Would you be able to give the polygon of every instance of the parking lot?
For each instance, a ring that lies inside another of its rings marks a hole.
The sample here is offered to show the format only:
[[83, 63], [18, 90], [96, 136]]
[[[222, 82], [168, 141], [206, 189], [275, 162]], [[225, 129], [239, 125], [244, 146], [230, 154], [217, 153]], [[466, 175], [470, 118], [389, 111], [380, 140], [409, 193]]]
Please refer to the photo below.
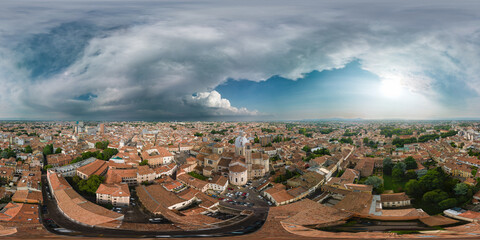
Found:
[[229, 203], [233, 205], [238, 205], [248, 207], [264, 207], [271, 206], [272, 203], [263, 198], [259, 193], [255, 187], [263, 183], [266, 179], [260, 179], [258, 180], [249, 181], [246, 185], [242, 186], [229, 186], [225, 192], [219, 196], [219, 200]]

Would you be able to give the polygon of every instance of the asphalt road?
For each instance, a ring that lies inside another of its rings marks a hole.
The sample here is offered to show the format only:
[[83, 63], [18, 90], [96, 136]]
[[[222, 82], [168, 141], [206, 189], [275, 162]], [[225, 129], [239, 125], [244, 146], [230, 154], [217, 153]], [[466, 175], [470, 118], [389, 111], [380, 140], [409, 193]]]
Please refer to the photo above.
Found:
[[[139, 238], [170, 237], [174, 238], [189, 237], [220, 237], [241, 235], [255, 232], [263, 226], [268, 214], [268, 207], [260, 207], [248, 208], [241, 206], [228, 206], [231, 208], [242, 210], [246, 209], [255, 211], [252, 215], [239, 222], [232, 225], [214, 229], [187, 231], [180, 230], [178, 231], [140, 231], [117, 229], [109, 229], [93, 227], [89, 227], [75, 223], [63, 215], [58, 208], [56, 202], [53, 197], [49, 198], [47, 194], [47, 188], [48, 184], [46, 179], [46, 175], [42, 175], [42, 182], [44, 203], [47, 207], [48, 213], [41, 216], [42, 221], [46, 229], [53, 233], [63, 235], [90, 237], [131, 238]], [[52, 227], [52, 225], [46, 222], [53, 222], [60, 227]], [[46, 218], [51, 220], [45, 222]]]

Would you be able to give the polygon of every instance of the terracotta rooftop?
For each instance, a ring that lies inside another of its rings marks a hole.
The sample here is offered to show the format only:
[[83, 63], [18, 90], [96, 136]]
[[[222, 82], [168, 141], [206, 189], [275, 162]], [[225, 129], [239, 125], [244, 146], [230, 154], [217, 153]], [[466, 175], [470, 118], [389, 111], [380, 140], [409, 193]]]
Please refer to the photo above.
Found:
[[96, 159], [95, 161], [84, 166], [78, 168], [77, 171], [82, 173], [88, 176], [96, 175], [100, 175], [108, 168], [108, 164], [105, 161]]
[[389, 202], [406, 201], [411, 199], [404, 193], [406, 192], [401, 192], [401, 193], [383, 194], [380, 195], [382, 203]]
[[116, 197], [130, 197], [130, 193], [129, 188], [127, 184], [101, 184], [97, 190], [96, 193], [101, 194], [105, 194], [110, 195]]

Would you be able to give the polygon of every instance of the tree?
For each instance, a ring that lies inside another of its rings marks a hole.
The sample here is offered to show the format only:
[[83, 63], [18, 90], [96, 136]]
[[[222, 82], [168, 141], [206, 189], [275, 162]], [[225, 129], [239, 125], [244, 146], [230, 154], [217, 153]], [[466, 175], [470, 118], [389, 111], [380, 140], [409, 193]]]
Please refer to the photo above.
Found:
[[94, 195], [96, 191], [104, 179], [104, 177], [96, 175], [92, 175], [86, 180], [80, 180], [82, 181], [78, 182], [78, 186], [79, 190], [85, 193], [92, 195]]
[[45, 171], [46, 170], [50, 168], [53, 168], [53, 166], [49, 164], [49, 165], [44, 166]]
[[301, 149], [306, 152], [310, 152], [311, 150], [312, 149], [308, 146], [306, 145]]
[[109, 143], [109, 142], [107, 139], [106, 141], [96, 142], [95, 144], [95, 148], [99, 149], [104, 150], [108, 147]]
[[194, 136], [198, 137], [202, 137], [203, 135], [203, 133], [196, 132], [195, 134], [194, 132]]
[[418, 178], [420, 178], [426, 175], [427, 173], [427, 169], [423, 169], [416, 171], [417, 177]]
[[32, 153], [33, 151], [33, 150], [30, 145], [27, 145], [25, 148], [25, 153]]
[[347, 137], [349, 138], [342, 138], [338, 141], [341, 143], [346, 143], [353, 144], [353, 141], [351, 137]]
[[48, 144], [44, 147], [43, 152], [44, 155], [49, 155], [54, 153], [53, 146], [53, 144]]
[[383, 173], [386, 175], [391, 175], [392, 173], [393, 163], [391, 159], [391, 158], [388, 157], [383, 159]]
[[455, 185], [454, 189], [455, 195], [462, 196], [468, 195], [467, 194], [470, 188], [467, 184], [463, 183], [459, 183]]
[[394, 169], [396, 168], [401, 170], [402, 174], [403, 173], [405, 172], [407, 168], [406, 169], [406, 164], [403, 162], [397, 162], [399, 163], [395, 164]]
[[103, 151], [101, 155], [101, 158], [98, 158], [104, 160], [108, 160], [115, 155], [118, 154], [118, 150], [113, 148], [107, 148], [104, 150]]
[[141, 166], [148, 165], [148, 160], [144, 160], [140, 162], [139, 165]]
[[423, 195], [423, 200], [427, 202], [434, 203], [438, 203], [448, 198], [448, 194], [445, 192], [438, 189], [435, 190], [427, 192]]
[[78, 184], [82, 179], [77, 175], [75, 175], [72, 179], [72, 181], [76, 184]]
[[412, 170], [407, 170], [405, 176], [406, 179], [417, 179], [417, 175], [415, 171], [411, 169]]
[[398, 168], [394, 168], [392, 172], [392, 177], [393, 177], [395, 181], [400, 181], [402, 180], [404, 176], [404, 172], [400, 171], [402, 170]]
[[373, 188], [377, 193], [382, 192], [383, 192], [383, 180], [380, 178], [376, 176], [369, 176], [364, 183], [367, 185], [371, 185]]
[[55, 155], [56, 154], [62, 153], [62, 149], [61, 148], [57, 148], [55, 151]]
[[416, 197], [419, 197], [423, 195], [422, 188], [419, 182], [419, 181], [412, 179], [405, 184], [405, 191], [408, 195]]
[[405, 157], [404, 161], [407, 170], [412, 169], [417, 169], [418, 165], [417, 167], [417, 163], [416, 160], [412, 157], [410, 156], [406, 158]]
[[440, 204], [438, 204], [441, 209], [446, 209], [451, 208], [456, 206], [457, 202], [458, 201], [454, 198], [449, 198], [444, 200], [440, 202], [438, 203]]

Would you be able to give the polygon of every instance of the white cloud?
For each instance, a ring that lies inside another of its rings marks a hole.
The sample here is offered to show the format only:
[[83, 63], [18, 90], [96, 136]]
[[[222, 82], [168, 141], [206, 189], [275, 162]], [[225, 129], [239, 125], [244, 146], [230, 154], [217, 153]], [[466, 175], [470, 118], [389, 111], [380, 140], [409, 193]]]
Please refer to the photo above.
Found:
[[259, 115], [258, 111], [250, 111], [245, 108], [237, 108], [232, 106], [229, 100], [221, 97], [221, 94], [214, 90], [209, 92], [203, 92], [197, 93], [186, 99], [186, 102], [194, 106], [199, 106], [204, 107], [210, 109], [217, 115]]

